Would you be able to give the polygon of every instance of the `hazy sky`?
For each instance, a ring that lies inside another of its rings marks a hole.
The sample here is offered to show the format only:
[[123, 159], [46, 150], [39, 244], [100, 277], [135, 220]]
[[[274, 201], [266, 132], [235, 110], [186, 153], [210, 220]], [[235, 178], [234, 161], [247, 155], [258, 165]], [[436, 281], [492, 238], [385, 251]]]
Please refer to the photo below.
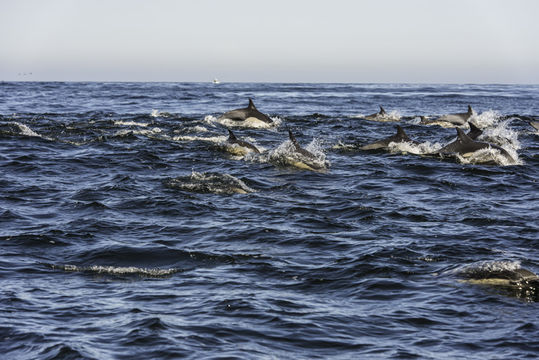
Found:
[[418, 82], [539, 83], [539, 1], [533, 0], [371, 0], [304, 0], [249, 1], [245, 0], [143, 0], [0, 0], [0, 80], [189, 81], [210, 81], [215, 78], [225, 81], [325, 82]]

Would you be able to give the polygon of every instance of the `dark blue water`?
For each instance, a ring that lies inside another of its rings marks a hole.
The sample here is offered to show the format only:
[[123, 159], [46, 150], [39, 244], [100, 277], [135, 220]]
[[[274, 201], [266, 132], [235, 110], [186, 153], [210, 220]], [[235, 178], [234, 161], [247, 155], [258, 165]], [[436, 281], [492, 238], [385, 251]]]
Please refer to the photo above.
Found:
[[[485, 285], [462, 281], [465, 272], [525, 269], [539, 273], [538, 229], [539, 135], [526, 121], [539, 115], [539, 86], [487, 85], [318, 84], [87, 83], [26, 83], [0, 83], [0, 349], [5, 359], [114, 359], [201, 358], [356, 359], [360, 358], [491, 359], [535, 358], [539, 352], [539, 295], [534, 287]], [[443, 159], [424, 155], [455, 139], [455, 129], [421, 125], [418, 117], [465, 111], [469, 103], [475, 109], [474, 121], [484, 129], [483, 140], [501, 145], [517, 158], [510, 165], [495, 157], [485, 164], [479, 159]], [[230, 109], [245, 107], [249, 97], [277, 123], [269, 128], [234, 127], [235, 134], [262, 149], [261, 155], [235, 156], [226, 151], [227, 129], [217, 116]], [[360, 145], [394, 134], [396, 122], [367, 121], [362, 116], [376, 112], [381, 104], [420, 146], [373, 152], [360, 151]], [[299, 142], [323, 158], [328, 168], [322, 171], [308, 171], [286, 165], [287, 128], [294, 131]]]

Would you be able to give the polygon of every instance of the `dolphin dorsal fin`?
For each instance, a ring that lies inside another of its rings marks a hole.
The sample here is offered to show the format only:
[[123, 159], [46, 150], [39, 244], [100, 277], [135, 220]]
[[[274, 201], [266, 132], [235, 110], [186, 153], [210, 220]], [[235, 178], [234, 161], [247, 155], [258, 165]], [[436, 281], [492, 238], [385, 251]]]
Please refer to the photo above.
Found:
[[470, 121], [469, 123], [468, 121], [469, 129], [470, 127], [470, 132], [475, 132], [480, 131], [482, 132], [479, 128]]
[[401, 126], [397, 125], [397, 136], [405, 138], [407, 138], [407, 134], [404, 131]]
[[378, 112], [382, 115], [386, 114], [386, 112], [384, 108], [380, 105], [380, 112]]
[[249, 103], [248, 108], [252, 109], [256, 109], [256, 108], [251, 98], [249, 98]]
[[468, 105], [468, 115], [470, 115], [470, 116], [473, 114], [473, 110], [471, 106], [472, 105]]
[[456, 128], [457, 132], [458, 138], [461, 142], [472, 142], [474, 141], [459, 128]]
[[289, 138], [290, 140], [296, 148], [299, 148], [300, 147], [296, 139], [291, 131], [292, 130], [288, 130], [289, 134]]
[[229, 139], [231, 140], [235, 140], [237, 139], [233, 132], [229, 129], [228, 128], [229, 135]]

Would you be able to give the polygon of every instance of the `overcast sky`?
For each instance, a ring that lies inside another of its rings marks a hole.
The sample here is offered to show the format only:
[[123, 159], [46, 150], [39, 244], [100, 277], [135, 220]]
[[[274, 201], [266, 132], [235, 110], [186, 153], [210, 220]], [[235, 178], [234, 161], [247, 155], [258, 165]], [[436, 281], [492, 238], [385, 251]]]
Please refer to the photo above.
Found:
[[539, 83], [539, 0], [456, 0], [446, 1], [424, 0], [308, 0], [273, 0], [269, 1], [239, 0], [149, 0], [145, 1], [131, 0], [0, 0], [0, 80], [119, 81], [211, 81], [214, 77], [227, 82], [416, 82], [439, 83]]

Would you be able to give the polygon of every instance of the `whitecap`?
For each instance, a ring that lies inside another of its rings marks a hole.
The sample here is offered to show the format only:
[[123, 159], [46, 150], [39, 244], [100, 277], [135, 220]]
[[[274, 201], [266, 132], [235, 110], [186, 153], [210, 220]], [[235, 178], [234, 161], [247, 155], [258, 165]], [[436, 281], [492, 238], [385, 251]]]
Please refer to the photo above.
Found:
[[148, 123], [142, 123], [131, 121], [123, 121], [119, 120], [114, 122], [114, 125], [127, 126], [133, 126], [146, 127], [150, 124]]
[[203, 141], [217, 144], [221, 143], [227, 139], [229, 137], [227, 137], [223, 135], [219, 136], [208, 137], [194, 136], [182, 135], [178, 135], [173, 137], [172, 136], [172, 140], [177, 141]]
[[50, 138], [42, 135], [32, 130], [31, 128], [24, 124], [17, 122], [7, 122], [6, 125], [8, 125], [8, 133], [12, 133], [14, 135], [21, 135], [31, 137], [37, 137], [48, 140], [52, 141], [53, 139]]
[[52, 268], [70, 272], [83, 272], [99, 274], [120, 275], [135, 275], [153, 277], [159, 277], [168, 276], [181, 271], [181, 269], [175, 268], [161, 269], [163, 268], [148, 268], [129, 266], [131, 267], [105, 266], [96, 265], [90, 266], [79, 266], [68, 264], [64, 265], [52, 265]]
[[275, 128], [281, 125], [283, 121], [280, 117], [269, 117], [274, 122], [270, 123], [267, 123], [254, 118], [249, 118], [245, 120], [241, 121], [233, 120], [226, 118], [217, 118], [211, 115], [207, 115], [204, 119], [204, 123], [205, 122], [212, 125], [216, 123], [220, 124], [228, 128], [232, 128], [236, 127], [245, 128], [268, 129]]
[[433, 143], [427, 142], [416, 144], [409, 142], [392, 142], [388, 144], [388, 148], [389, 152], [394, 153], [409, 153], [417, 155], [422, 155], [434, 153], [441, 149], [442, 145], [439, 143]]

